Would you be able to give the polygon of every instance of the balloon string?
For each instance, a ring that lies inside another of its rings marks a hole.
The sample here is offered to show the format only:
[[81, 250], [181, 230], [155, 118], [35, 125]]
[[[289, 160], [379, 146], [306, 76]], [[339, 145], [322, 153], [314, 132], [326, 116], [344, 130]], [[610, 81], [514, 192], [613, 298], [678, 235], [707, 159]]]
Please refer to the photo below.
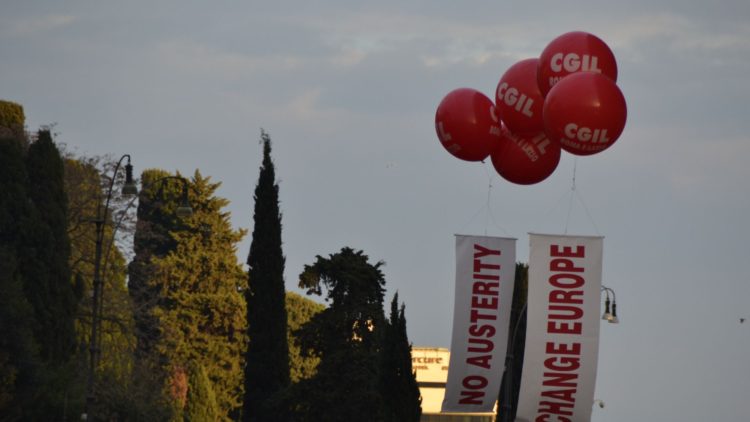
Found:
[[570, 218], [572, 210], [573, 201], [576, 188], [576, 182], [577, 160], [577, 156], [574, 159], [574, 164], [570, 197], [568, 206], [568, 210], [565, 223], [564, 234], [567, 235]]
[[[496, 175], [495, 172], [488, 169], [488, 164], [484, 163], [485, 170], [488, 175], [488, 183], [487, 204], [487, 208], [488, 220], [497, 228], [501, 231], [507, 236], [509, 235], [505, 228], [498, 224], [494, 217], [494, 213], [491, 206], [491, 197], [493, 185], [492, 182]], [[487, 234], [487, 230], [485, 227], [485, 235]], [[486, 228], [487, 226], [490, 224], [486, 224]]]
[[483, 166], [487, 175], [488, 179], [488, 188], [487, 192], [486, 205], [487, 217], [485, 221], [485, 229], [484, 233], [486, 237], [488, 233], [489, 222], [492, 218], [491, 200], [492, 186], [493, 188], [492, 181], [492, 175], [489, 171], [485, 162], [483, 162]]
[[478, 210], [464, 226], [465, 227], [471, 224], [482, 212], [486, 213], [484, 221], [484, 235], [487, 236], [488, 234], [490, 223], [498, 229], [508, 236], [508, 232], [501, 226], [497, 222], [494, 217], [494, 214], [492, 208], [492, 194], [494, 173], [489, 170], [486, 163], [483, 162], [485, 172], [488, 179], [488, 187], [485, 204]]
[[586, 213], [587, 216], [597, 235], [601, 235], [587, 205], [586, 204], [581, 193], [577, 188], [576, 184], [577, 162], [577, 156], [574, 159], [574, 165], [571, 188], [570, 193], [570, 197], [567, 216], [565, 226], [564, 234], [568, 234], [568, 229], [573, 203], [574, 198], [577, 198]]
[[595, 231], [598, 236], [601, 236], [597, 226], [594, 221], [590, 212], [589, 209], [584, 201], [582, 196], [579, 191], [576, 191], [576, 195], [578, 198], [585, 211], [590, 222], [594, 228]]

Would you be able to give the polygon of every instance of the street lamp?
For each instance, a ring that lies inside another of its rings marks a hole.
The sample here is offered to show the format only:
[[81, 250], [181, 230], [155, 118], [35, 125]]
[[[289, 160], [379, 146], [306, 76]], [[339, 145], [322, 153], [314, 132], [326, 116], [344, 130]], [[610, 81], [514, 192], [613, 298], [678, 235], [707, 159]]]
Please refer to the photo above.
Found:
[[[122, 188], [122, 195], [134, 196], [126, 205], [122, 214], [112, 230], [111, 238], [106, 248], [107, 253], [104, 257], [105, 272], [107, 259], [114, 242], [117, 231], [124, 219], [129, 208], [134, 204], [137, 197], [138, 189], [133, 179], [133, 168], [130, 162], [130, 154], [125, 154], [119, 160], [114, 170], [108, 189], [104, 207], [98, 204], [96, 218], [86, 220], [96, 225], [92, 305], [92, 317], [89, 344], [89, 351], [90, 357], [87, 378], [87, 392], [84, 412], [81, 416], [81, 420], [87, 420], [92, 409], [96, 391], [96, 366], [100, 359], [101, 352], [100, 343], [103, 302], [102, 260], [104, 250], [103, 246], [105, 233], [105, 227], [112, 197], [115, 180], [124, 159], [127, 157], [125, 181]], [[188, 199], [188, 180], [180, 176], [167, 176], [153, 181], [144, 187], [144, 189], [171, 179], [179, 180], [182, 184], [182, 191], [180, 203], [174, 213], [182, 219], [192, 216], [193, 210]]]
[[[616, 298], [614, 290], [610, 288], [605, 286], [601, 286], [601, 291], [606, 293], [606, 297], [605, 302], [605, 310], [602, 316], [602, 320], [606, 320], [610, 323], [616, 324], [619, 323], [619, 319], [617, 315], [616, 306]], [[610, 302], [610, 292], [612, 295], [612, 301]], [[611, 313], [610, 310], [610, 305], [611, 303]]]

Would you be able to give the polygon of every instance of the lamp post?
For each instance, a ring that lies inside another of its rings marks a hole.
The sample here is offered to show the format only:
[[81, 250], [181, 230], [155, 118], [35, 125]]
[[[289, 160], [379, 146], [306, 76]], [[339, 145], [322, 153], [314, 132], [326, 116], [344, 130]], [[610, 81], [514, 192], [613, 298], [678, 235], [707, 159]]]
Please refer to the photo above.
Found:
[[[516, 409], [512, 399], [515, 388], [512, 384], [515, 365], [515, 358], [514, 354], [517, 344], [518, 334], [521, 323], [526, 318], [528, 302], [524, 304], [515, 323], [510, 341], [507, 347], [505, 370], [503, 377], [503, 398], [501, 418], [502, 422], [512, 422], [512, 418], [515, 413]], [[600, 290], [606, 294], [605, 305], [605, 310], [602, 319], [614, 324], [619, 323], [616, 311], [616, 302], [614, 290], [603, 285]], [[604, 402], [600, 400], [595, 400], [594, 404], [598, 403], [600, 407], [604, 408]], [[612, 296], [612, 301], [610, 301], [610, 293]]]
[[[115, 181], [123, 160], [127, 157], [127, 163], [125, 167], [126, 175], [121, 194], [134, 197], [127, 203], [124, 210], [127, 211], [134, 203], [137, 198], [138, 189], [133, 179], [132, 173], [133, 169], [130, 163], [130, 154], [125, 154], [119, 160], [115, 168], [107, 190], [107, 194], [104, 206], [97, 204], [97, 217], [86, 220], [95, 223], [95, 248], [92, 303], [92, 315], [89, 345], [89, 363], [87, 377], [87, 390], [84, 412], [81, 416], [81, 420], [87, 420], [93, 408], [93, 404], [96, 396], [96, 368], [101, 356], [100, 342], [103, 307], [103, 292], [102, 263], [104, 257], [105, 266], [105, 272], [107, 259], [114, 242], [116, 233], [124, 219], [126, 212], [122, 215], [114, 226], [109, 243], [105, 249], [104, 244], [105, 228], [108, 216]], [[193, 211], [188, 200], [188, 181], [180, 176], [166, 176], [149, 183], [144, 189], [170, 179], [180, 180], [182, 184], [182, 191], [180, 203], [174, 213], [180, 218], [186, 218], [192, 215]], [[103, 256], [106, 249], [107, 254]]]
[[123, 195], [136, 195], [137, 187], [133, 181], [131, 159], [130, 154], [124, 154], [116, 164], [108, 189], [104, 207], [102, 208], [101, 204], [97, 204], [97, 216], [87, 221], [95, 223], [95, 251], [93, 285], [91, 329], [89, 343], [89, 363], [87, 381], [87, 391], [85, 407], [81, 419], [86, 420], [93, 404], [95, 388], [95, 369], [99, 352], [98, 341], [100, 320], [100, 299], [102, 290], [101, 263], [103, 250], [104, 230], [111, 200], [115, 181], [123, 160], [127, 157], [126, 172], [126, 179], [122, 191]]

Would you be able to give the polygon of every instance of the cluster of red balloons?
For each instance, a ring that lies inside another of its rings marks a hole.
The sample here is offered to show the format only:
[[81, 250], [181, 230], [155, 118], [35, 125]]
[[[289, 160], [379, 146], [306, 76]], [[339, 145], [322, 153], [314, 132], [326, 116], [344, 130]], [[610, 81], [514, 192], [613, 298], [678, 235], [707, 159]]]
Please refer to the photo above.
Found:
[[548, 44], [539, 57], [522, 60], [514, 64], [502, 75], [497, 86], [494, 102], [481, 92], [470, 88], [459, 88], [446, 95], [437, 108], [435, 122], [438, 138], [447, 151], [459, 159], [470, 161], [482, 161], [489, 156], [496, 170], [504, 179], [517, 184], [528, 185], [541, 182], [553, 173], [559, 162], [562, 149], [576, 155], [591, 155], [607, 149], [619, 138], [625, 126], [627, 111], [625, 98], [616, 84], [617, 66], [612, 50], [600, 39], [589, 33], [577, 31], [561, 35]]

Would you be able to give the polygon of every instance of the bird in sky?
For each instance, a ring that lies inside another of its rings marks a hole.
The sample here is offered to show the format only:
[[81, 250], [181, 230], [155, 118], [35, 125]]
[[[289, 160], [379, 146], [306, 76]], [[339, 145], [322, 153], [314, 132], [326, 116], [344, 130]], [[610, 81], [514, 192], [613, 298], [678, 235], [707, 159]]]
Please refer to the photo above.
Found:
[[745, 318], [740, 318], [740, 322], [741, 324], [745, 322]]

